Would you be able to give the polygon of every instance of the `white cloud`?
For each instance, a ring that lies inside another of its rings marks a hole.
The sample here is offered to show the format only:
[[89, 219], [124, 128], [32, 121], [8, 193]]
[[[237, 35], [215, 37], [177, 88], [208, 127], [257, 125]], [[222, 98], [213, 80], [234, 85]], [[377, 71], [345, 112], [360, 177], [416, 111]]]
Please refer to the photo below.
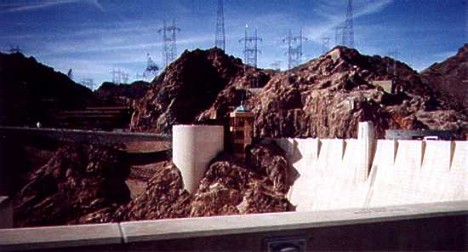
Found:
[[21, 12], [38, 10], [63, 5], [75, 3], [85, 3], [89, 4], [102, 11], [104, 11], [103, 6], [96, 0], [41, 0], [33, 2], [27, 1], [19, 1], [16, 3], [12, 3], [0, 4], [0, 8], [5, 12]]

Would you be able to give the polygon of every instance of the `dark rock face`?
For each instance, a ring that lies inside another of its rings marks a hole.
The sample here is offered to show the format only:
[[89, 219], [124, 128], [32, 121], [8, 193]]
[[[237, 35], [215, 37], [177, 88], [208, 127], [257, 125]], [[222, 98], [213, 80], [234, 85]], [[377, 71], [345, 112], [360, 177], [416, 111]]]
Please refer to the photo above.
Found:
[[421, 76], [424, 82], [425, 82], [436, 92], [437, 96], [456, 109], [462, 109], [467, 116], [468, 114], [468, 85], [467, 81], [468, 71], [468, 44], [466, 44], [458, 50], [457, 54], [447, 59], [440, 63], [436, 63], [421, 72]]
[[143, 97], [146, 93], [150, 86], [148, 82], [141, 81], [137, 81], [130, 84], [116, 84], [109, 82], [104, 82], [95, 92], [96, 97], [101, 104], [108, 105], [130, 105], [133, 100]]
[[76, 109], [85, 107], [88, 102], [94, 101], [94, 96], [91, 90], [77, 84], [71, 80], [64, 74], [56, 72], [51, 68], [38, 63], [34, 58], [27, 58], [18, 53], [12, 54], [4, 54], [0, 53], [0, 124], [5, 125], [32, 125], [39, 121], [46, 123], [51, 117], [55, 110]]
[[124, 179], [129, 175], [129, 169], [119, 157], [118, 153], [114, 148], [89, 145], [80, 145], [78, 146], [66, 146], [59, 149], [47, 164], [30, 174], [27, 185], [23, 187], [16, 197], [17, 201], [15, 205], [15, 226], [21, 227], [26, 226], [60, 225], [67, 224], [90, 223], [108, 222], [112, 220], [112, 216], [116, 208], [130, 200], [130, 193]]
[[[241, 99], [245, 99], [245, 104], [255, 112], [255, 137], [294, 137], [351, 138], [357, 135], [357, 126], [360, 121], [372, 121], [376, 127], [377, 137], [383, 138], [386, 129], [433, 129], [462, 131], [467, 129], [467, 117], [438, 98], [429, 86], [423, 82], [419, 74], [402, 62], [396, 62], [398, 76], [394, 80], [394, 93], [385, 93], [382, 88], [373, 85], [372, 81], [393, 79], [392, 72], [387, 66], [393, 64], [393, 59], [386, 57], [361, 55], [357, 50], [340, 47], [336, 47], [327, 53], [298, 67], [285, 72], [276, 72], [250, 68], [242, 65], [239, 60], [226, 56], [222, 51], [216, 50], [186, 52], [159, 77], [154, 86], [136, 106], [136, 111], [133, 116], [132, 129], [138, 131], [149, 131], [170, 132], [172, 124], [205, 122], [214, 114], [221, 118], [227, 118], [229, 109], [240, 104]], [[258, 83], [259, 89], [250, 89]], [[451, 114], [441, 119], [442, 114]]]
[[116, 214], [115, 219], [120, 220], [136, 220], [172, 218], [240, 214], [290, 211], [295, 209], [284, 196], [290, 185], [286, 182], [288, 164], [283, 154], [277, 146], [270, 144], [268, 145], [255, 145], [251, 148], [250, 157], [253, 167], [236, 162], [229, 155], [225, 154], [214, 160], [207, 170], [196, 192], [192, 195], [183, 189], [182, 179], [179, 171], [173, 164], [156, 173], [148, 185], [147, 192], [119, 209]]

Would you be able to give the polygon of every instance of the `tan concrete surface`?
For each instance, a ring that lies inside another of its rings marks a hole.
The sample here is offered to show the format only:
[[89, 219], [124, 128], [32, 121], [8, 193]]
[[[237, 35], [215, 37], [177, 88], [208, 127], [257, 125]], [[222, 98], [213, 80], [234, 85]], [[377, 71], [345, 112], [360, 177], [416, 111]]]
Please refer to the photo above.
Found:
[[118, 223], [114, 224], [102, 224], [84, 225], [62, 226], [26, 228], [0, 229], [0, 251], [7, 250], [43, 249], [61, 247], [72, 247], [111, 244], [117, 244], [122, 242], [121, 234]]
[[322, 211], [277, 213], [224, 216], [180, 219], [171, 219], [150, 221], [126, 222], [120, 224], [123, 232], [125, 243], [197, 237], [218, 236], [223, 235], [268, 232], [321, 227], [327, 227], [369, 223], [428, 218], [442, 216], [450, 216], [464, 214], [468, 214], [468, 201], [454, 202], [409, 205], [375, 208], [362, 208]]

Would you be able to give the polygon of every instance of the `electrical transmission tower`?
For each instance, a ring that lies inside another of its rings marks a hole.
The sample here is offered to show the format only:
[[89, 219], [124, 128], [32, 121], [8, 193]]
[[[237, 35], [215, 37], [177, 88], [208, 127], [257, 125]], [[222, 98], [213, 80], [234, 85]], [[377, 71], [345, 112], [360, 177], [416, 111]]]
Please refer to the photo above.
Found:
[[258, 41], [262, 41], [262, 39], [261, 38], [257, 36], [257, 30], [256, 28], [253, 36], [248, 36], [248, 34], [247, 30], [248, 26], [246, 24], [245, 34], [244, 38], [243, 38], [239, 40], [240, 44], [243, 40], [244, 44], [244, 58], [245, 64], [255, 67], [257, 67], [257, 56], [260, 51], [261, 54], [261, 52], [258, 48]]
[[119, 69], [120, 70], [116, 70], [114, 69], [111, 71], [112, 75], [112, 82], [115, 84], [126, 84], [128, 81], [129, 75], [125, 72]]
[[173, 20], [172, 25], [167, 25], [166, 21], [164, 21], [164, 23], [163, 28], [158, 30], [158, 33], [162, 34], [163, 40], [163, 50], [162, 55], [165, 66], [166, 67], [174, 60], [177, 54], [176, 47], [176, 32], [181, 30], [179, 29], [181, 28], [176, 27], [175, 22], [175, 20]]
[[348, 0], [348, 4], [347, 9], [345, 24], [343, 28], [343, 45], [344, 45], [350, 48], [354, 48], [354, 37], [353, 18], [353, 5], [352, 0]]
[[222, 49], [224, 52], [225, 48], [225, 35], [224, 20], [223, 1], [224, 0], [218, 0], [217, 15], [216, 31], [215, 40], [215, 47]]
[[143, 77], [146, 79], [150, 79], [154, 78], [157, 74], [159, 70], [159, 68], [157, 64], [151, 58], [149, 53], [147, 53], [147, 65], [145, 70], [143, 74]]
[[330, 37], [326, 36], [324, 37], [322, 37], [322, 54], [326, 54], [324, 53], [328, 52], [329, 48]]
[[300, 64], [302, 60], [302, 47], [303, 41], [306, 41], [307, 39], [306, 37], [302, 36], [302, 30], [300, 30], [299, 35], [294, 36], [291, 34], [291, 30], [290, 29], [288, 37], [284, 38], [283, 41], [284, 42], [288, 44], [288, 49], [287, 53], [288, 57], [288, 69], [290, 69]]

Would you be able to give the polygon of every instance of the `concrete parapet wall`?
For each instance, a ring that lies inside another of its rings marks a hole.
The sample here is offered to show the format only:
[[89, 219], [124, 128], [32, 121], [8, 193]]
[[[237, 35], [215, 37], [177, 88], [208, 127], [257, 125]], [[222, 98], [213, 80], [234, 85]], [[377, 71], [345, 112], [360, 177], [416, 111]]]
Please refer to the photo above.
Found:
[[468, 220], [467, 201], [455, 202], [407, 205], [363, 209], [359, 208], [327, 211], [294, 212], [223, 216], [127, 222], [107, 224], [81, 225], [9, 229], [0, 229], [0, 251], [33, 250], [62, 251], [237, 251], [270, 251], [269, 242], [274, 241], [287, 245], [290, 240], [302, 240], [305, 247], [300, 251], [321, 250], [467, 250], [466, 228], [463, 224]]
[[194, 125], [175, 125], [173, 128], [173, 162], [181, 172], [185, 187], [190, 192], [194, 192], [198, 187], [198, 183], [202, 178], [211, 160], [219, 153], [223, 151], [224, 147], [224, 126]]
[[297, 207], [297, 211], [309, 211], [350, 208], [357, 207], [377, 207], [436, 202], [468, 200], [468, 193], [465, 185], [468, 180], [468, 141], [429, 141], [407, 140], [379, 140], [370, 145], [368, 139], [277, 139], [277, 143], [284, 149], [292, 166], [300, 174], [289, 192], [289, 200]]

